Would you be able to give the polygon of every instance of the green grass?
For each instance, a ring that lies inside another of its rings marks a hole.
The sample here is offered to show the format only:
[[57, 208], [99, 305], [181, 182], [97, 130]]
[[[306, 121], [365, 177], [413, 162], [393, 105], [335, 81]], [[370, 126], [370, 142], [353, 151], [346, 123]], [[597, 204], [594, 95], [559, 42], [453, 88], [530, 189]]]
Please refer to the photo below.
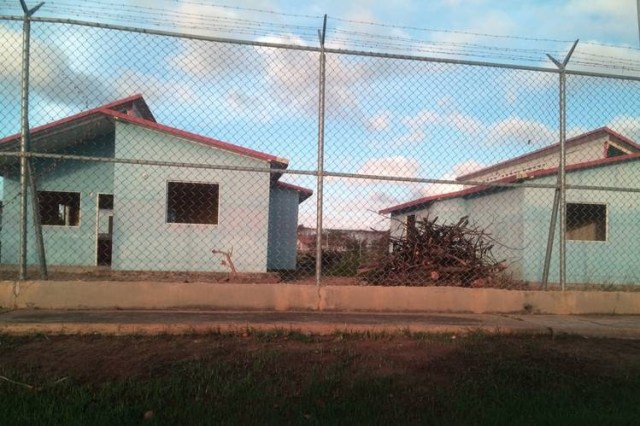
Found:
[[[303, 334], [279, 332], [248, 337], [232, 336], [208, 336], [221, 344], [239, 344], [248, 340], [252, 343], [251, 350], [237, 352], [237, 356], [199, 360], [181, 359], [132, 377], [94, 382], [72, 376], [54, 376], [40, 365], [6, 369], [0, 364], [0, 375], [22, 384], [0, 380], [0, 424], [14, 425], [51, 424], [73, 425], [182, 424], [493, 424], [636, 424], [640, 418], [640, 355], [617, 366], [614, 358], [601, 360], [607, 368], [599, 368], [599, 360], [590, 356], [589, 348], [599, 346], [599, 341], [586, 342], [570, 338], [560, 343], [541, 337], [514, 337], [479, 335], [453, 339], [453, 335], [438, 335], [434, 338], [427, 335], [335, 335], [329, 340]], [[425, 353], [444, 348], [443, 355], [422, 363], [398, 359], [361, 349], [358, 345], [415, 345]], [[3, 338], [0, 351], [12, 351], [29, 342], [29, 338]], [[579, 346], [579, 351], [566, 352], [565, 344]], [[158, 337], [135, 337], [137, 343]], [[154, 416], [144, 421], [144, 414], [151, 411]], [[325, 357], [323, 362], [316, 362], [314, 356]], [[91, 337], [95, 339], [118, 339], [106, 337]], [[170, 342], [171, 336], [159, 340]], [[380, 363], [381, 369], [371, 367]]]

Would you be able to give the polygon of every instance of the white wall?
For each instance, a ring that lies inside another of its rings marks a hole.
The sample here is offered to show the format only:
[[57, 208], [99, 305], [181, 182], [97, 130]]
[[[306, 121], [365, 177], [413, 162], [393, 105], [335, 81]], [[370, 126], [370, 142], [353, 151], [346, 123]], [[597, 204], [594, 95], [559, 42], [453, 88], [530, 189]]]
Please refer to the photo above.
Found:
[[[544, 169], [555, 168], [559, 166], [559, 159], [558, 148], [551, 151], [541, 156], [537, 156], [528, 160], [511, 165], [507, 165], [496, 170], [492, 171], [473, 177], [474, 181], [494, 181], [503, 178], [515, 175], [520, 172], [529, 173]], [[575, 146], [569, 146], [566, 150], [566, 164], [575, 164], [605, 158], [604, 145], [608, 141], [608, 137], [603, 137]]]

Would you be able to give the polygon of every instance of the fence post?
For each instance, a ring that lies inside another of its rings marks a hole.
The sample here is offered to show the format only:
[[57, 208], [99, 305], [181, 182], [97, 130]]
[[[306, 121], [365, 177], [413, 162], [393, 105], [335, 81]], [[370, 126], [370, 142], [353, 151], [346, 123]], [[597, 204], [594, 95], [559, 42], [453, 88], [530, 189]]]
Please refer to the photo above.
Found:
[[21, 77], [21, 127], [20, 150], [20, 219], [19, 229], [20, 235], [19, 258], [19, 280], [25, 280], [27, 276], [27, 197], [28, 179], [29, 169], [27, 155], [29, 147], [28, 97], [29, 93], [29, 61], [30, 39], [30, 17], [45, 3], [40, 3], [32, 9], [28, 9], [24, 0], [19, 0], [24, 13], [23, 22], [22, 76]]
[[316, 286], [320, 285], [322, 270], [322, 241], [323, 219], [323, 187], [324, 165], [324, 130], [325, 108], [325, 67], [326, 63], [325, 50], [325, 42], [327, 15], [325, 13], [324, 18], [322, 31], [318, 31], [320, 40], [319, 87], [318, 122], [317, 170], [317, 183], [316, 200], [317, 204], [316, 217], [317, 221], [316, 226], [316, 253], [315, 274]]
[[566, 67], [576, 47], [579, 40], [576, 40], [562, 63], [547, 54], [548, 58], [559, 68], [559, 125], [560, 143], [559, 163], [556, 188], [555, 190], [553, 208], [550, 223], [543, 273], [543, 288], [547, 290], [549, 270], [556, 224], [559, 210], [560, 221], [559, 232], [559, 278], [562, 292], [566, 286], [566, 234], [565, 230], [566, 226], [566, 151], [565, 147], [566, 137]]

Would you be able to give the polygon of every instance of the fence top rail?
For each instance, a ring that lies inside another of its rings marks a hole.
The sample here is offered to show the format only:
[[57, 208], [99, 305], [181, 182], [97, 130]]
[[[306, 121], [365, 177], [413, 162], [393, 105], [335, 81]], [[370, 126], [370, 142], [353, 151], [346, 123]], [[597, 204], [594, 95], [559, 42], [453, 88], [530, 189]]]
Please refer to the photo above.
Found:
[[[208, 36], [142, 28], [61, 18], [37, 17], [30, 17], [29, 21], [38, 22], [74, 25], [121, 31], [188, 39], [250, 46], [274, 48], [321, 53], [322, 49], [320, 46], [307, 46], [279, 43], [265, 42]], [[538, 72], [551, 73], [560, 73], [556, 68], [552, 68], [492, 62], [430, 57], [426, 56], [407, 55], [346, 49], [325, 48], [324, 53], [390, 59], [439, 63], [457, 65], [476, 66]], [[603, 78], [640, 81], [640, 76], [629, 76], [574, 70], [565, 70], [565, 75], [587, 76]], [[24, 16], [6, 15], [0, 15], [0, 20], [24, 21]]]
[[[283, 175], [296, 175], [319, 176], [349, 179], [372, 180], [396, 183], [414, 183], [460, 185], [481, 187], [486, 189], [491, 188], [521, 188], [554, 189], [558, 187], [558, 183], [535, 183], [523, 181], [511, 182], [489, 182], [468, 180], [463, 182], [449, 179], [411, 178], [394, 176], [336, 172], [326, 171], [294, 169], [281, 169], [222, 165], [218, 164], [191, 163], [121, 158], [87, 156], [67, 154], [55, 154], [39, 152], [31, 152], [23, 154], [18, 151], [5, 151], [0, 153], [0, 158], [20, 158], [20, 157], [97, 162], [130, 164], [147, 165], [166, 167], [176, 167], [221, 170], [240, 172], [253, 172]], [[604, 186], [594, 185], [578, 185], [566, 184], [567, 189], [640, 193], [640, 188]]]

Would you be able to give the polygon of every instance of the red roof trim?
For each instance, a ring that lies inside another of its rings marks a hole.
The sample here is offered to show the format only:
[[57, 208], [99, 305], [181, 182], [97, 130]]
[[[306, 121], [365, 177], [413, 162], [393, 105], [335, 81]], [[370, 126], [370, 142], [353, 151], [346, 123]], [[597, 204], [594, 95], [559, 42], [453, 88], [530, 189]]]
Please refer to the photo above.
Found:
[[[149, 121], [156, 122], [149, 110], [141, 94], [137, 94], [132, 96], [106, 104], [96, 108], [91, 109], [39, 126], [31, 129], [30, 133], [32, 136], [37, 134], [87, 117], [104, 112], [106, 110], [110, 112], [117, 112], [112, 109], [131, 103], [134, 103], [141, 100], [145, 108], [149, 113], [150, 117]], [[0, 139], [0, 144], [11, 142], [19, 139], [21, 136], [19, 133]]]
[[[482, 174], [515, 164], [547, 152], [555, 150], [559, 147], [559, 143], [556, 143], [532, 152], [518, 156], [513, 158], [473, 172], [458, 177], [455, 179], [459, 181], [471, 179]], [[603, 127], [587, 132], [566, 140], [565, 144], [576, 145], [580, 143], [580, 142], [600, 133], [604, 133], [614, 137], [640, 151], [640, 145], [627, 137], [606, 127]]]
[[299, 186], [284, 182], [279, 181], [275, 183], [277, 187], [282, 189], [291, 190], [295, 191], [299, 193], [299, 202], [302, 202], [308, 198], [313, 194], [313, 190]]
[[304, 193], [311, 195], [313, 194], [313, 190], [299, 186], [284, 182], [280, 181], [277, 181], [277, 186], [282, 188], [283, 189], [288, 189]]
[[[479, 185], [458, 191], [430, 196], [425, 197], [387, 208], [379, 211], [380, 214], [385, 214], [407, 209], [412, 209], [431, 202], [452, 199], [486, 191], [495, 188], [500, 188], [492, 185]], [[566, 171], [568, 172], [584, 170], [608, 165], [617, 163], [621, 163], [640, 159], [640, 153], [635, 153], [622, 156], [619, 156], [596, 160], [566, 166]], [[525, 179], [534, 179], [556, 174], [559, 168], [558, 167], [540, 170], [527, 174]], [[512, 175], [490, 183], [513, 183], [524, 179], [520, 176]]]
[[268, 154], [218, 140], [168, 126], [133, 116], [132, 116], [107, 109], [100, 111], [115, 118], [152, 129], [168, 133], [178, 137], [184, 138], [192, 141], [202, 143], [213, 147], [265, 161], [282, 164], [286, 167], [288, 164], [288, 160], [284, 159]]
[[[142, 94], [138, 93], [125, 98], [108, 103], [89, 111], [94, 111], [99, 110], [108, 109], [112, 110], [118, 107], [125, 105], [129, 103], [134, 104], [140, 100], [144, 105], [145, 113], [150, 113], [148, 114], [152, 116], [151, 112], [145, 102]], [[149, 120], [155, 122], [155, 118], [146, 118]]]
[[[46, 131], [83, 119], [96, 115], [105, 115], [157, 130], [169, 133], [176, 136], [242, 155], [277, 164], [286, 167], [288, 164], [288, 160], [257, 151], [210, 138], [157, 123], [141, 94], [137, 94], [129, 97], [108, 103], [99, 107], [84, 111], [44, 125], [36, 127], [31, 129], [30, 134], [34, 136]], [[120, 112], [115, 109], [128, 104], [136, 105], [141, 109], [141, 113], [149, 118], [142, 118]], [[19, 140], [21, 134], [15, 134], [10, 136], [0, 139], [0, 145], [6, 143], [13, 142]]]
[[[463, 190], [447, 193], [428, 196], [391, 207], [379, 211], [380, 214], [385, 214], [415, 207], [435, 201], [439, 201], [449, 199], [460, 197], [487, 189], [489, 187], [483, 186], [475, 186], [477, 187], [468, 188]], [[496, 182], [502, 183], [506, 183], [506, 180], [512, 178], [505, 178]]]

